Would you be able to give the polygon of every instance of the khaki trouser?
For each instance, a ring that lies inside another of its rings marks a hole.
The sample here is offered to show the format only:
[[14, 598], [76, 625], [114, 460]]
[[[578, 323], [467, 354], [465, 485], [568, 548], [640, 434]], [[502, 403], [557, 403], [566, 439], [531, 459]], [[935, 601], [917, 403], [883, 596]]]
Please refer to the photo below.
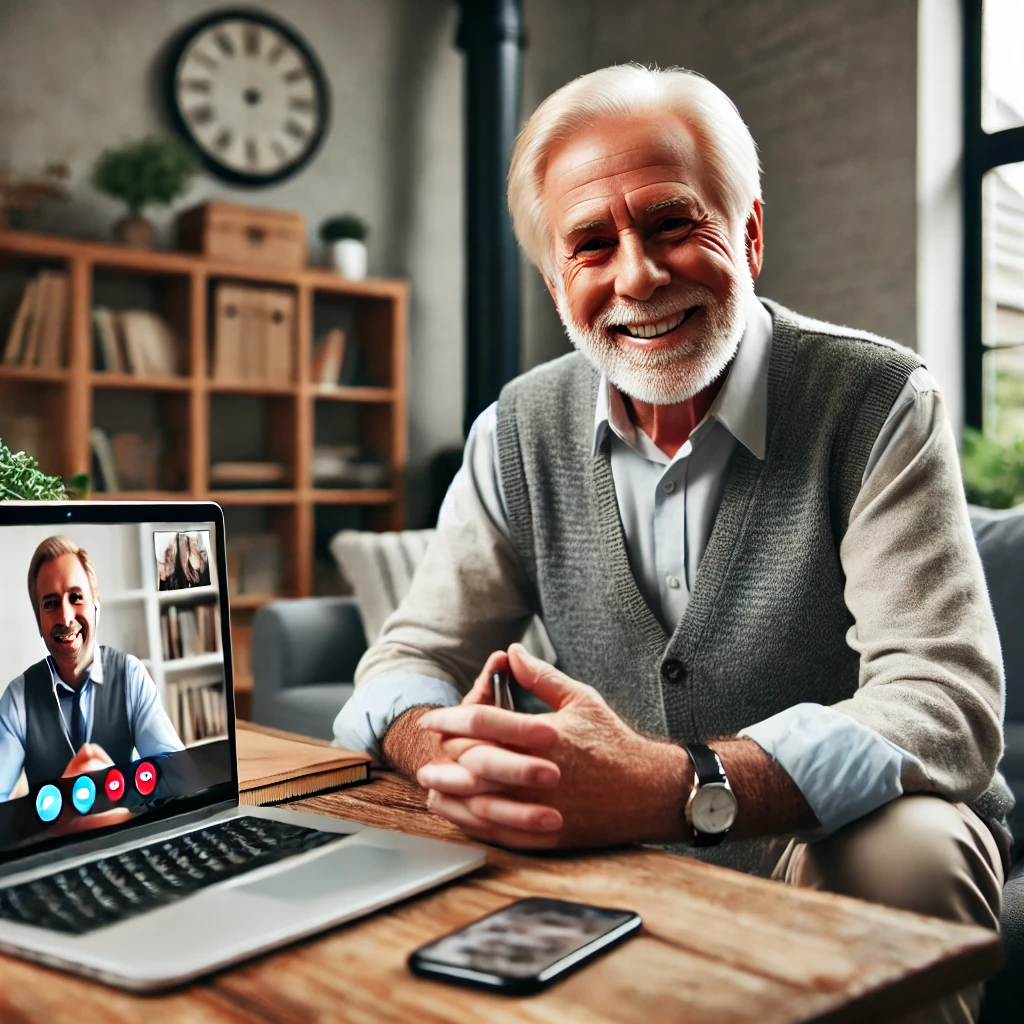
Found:
[[[777, 865], [772, 877], [788, 884], [837, 893], [927, 915], [998, 929], [1004, 873], [998, 848], [986, 824], [964, 804], [952, 804], [933, 796], [904, 796], [814, 844], [791, 842]], [[977, 1017], [983, 986], [975, 985], [905, 1019], [910, 1024], [966, 1024]]]

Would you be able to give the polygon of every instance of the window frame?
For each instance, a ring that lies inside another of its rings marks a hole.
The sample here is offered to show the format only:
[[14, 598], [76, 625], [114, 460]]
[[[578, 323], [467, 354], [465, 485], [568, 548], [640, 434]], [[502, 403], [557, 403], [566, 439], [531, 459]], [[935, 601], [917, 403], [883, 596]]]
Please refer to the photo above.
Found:
[[983, 0], [962, 0], [964, 54], [963, 129], [964, 146], [963, 175], [964, 258], [963, 322], [964, 334], [964, 419], [967, 426], [981, 429], [983, 424], [983, 357], [986, 350], [983, 337], [983, 251], [982, 192], [984, 176], [991, 169], [1006, 164], [1024, 162], [1024, 125], [988, 134], [982, 127]]

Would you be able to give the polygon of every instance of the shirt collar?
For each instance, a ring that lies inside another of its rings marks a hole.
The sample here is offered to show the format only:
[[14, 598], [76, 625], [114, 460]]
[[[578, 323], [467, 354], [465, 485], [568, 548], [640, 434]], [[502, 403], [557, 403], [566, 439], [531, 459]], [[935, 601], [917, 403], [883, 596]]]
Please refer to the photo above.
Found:
[[[97, 645], [93, 660], [86, 670], [86, 680], [101, 685], [104, 681], [99, 647]], [[72, 688], [65, 683], [58, 673], [56, 665], [52, 656], [48, 655], [46, 659], [51, 672], [51, 676], [55, 693], [59, 685], [70, 691], [74, 692]]]
[[[772, 338], [772, 321], [768, 310], [752, 295], [748, 305], [746, 326], [723, 385], [708, 413], [708, 418], [714, 418], [757, 458], [763, 461], [766, 447], [768, 369]], [[609, 429], [617, 434], [626, 444], [646, 457], [652, 457], [648, 450], [655, 447], [650, 439], [632, 424], [620, 393], [602, 373], [598, 390], [594, 426], [594, 451], [598, 451]]]

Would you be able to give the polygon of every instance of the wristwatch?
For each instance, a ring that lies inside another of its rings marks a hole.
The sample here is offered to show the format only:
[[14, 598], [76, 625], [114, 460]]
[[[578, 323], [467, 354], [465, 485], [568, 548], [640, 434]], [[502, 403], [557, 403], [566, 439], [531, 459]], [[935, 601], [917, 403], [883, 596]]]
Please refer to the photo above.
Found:
[[689, 755], [695, 771], [695, 781], [684, 810], [686, 824], [692, 828], [693, 841], [696, 846], [714, 846], [722, 841], [735, 821], [738, 805], [718, 755], [707, 745], [700, 743], [683, 744]]

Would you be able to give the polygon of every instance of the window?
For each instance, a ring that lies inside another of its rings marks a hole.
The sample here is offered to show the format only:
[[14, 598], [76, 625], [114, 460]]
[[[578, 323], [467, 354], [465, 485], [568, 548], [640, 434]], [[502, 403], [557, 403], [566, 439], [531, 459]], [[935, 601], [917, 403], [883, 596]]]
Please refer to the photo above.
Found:
[[1024, 70], [1019, 55], [1020, 40], [1024, 37], [1024, 5], [1018, 0], [964, 0], [964, 96], [965, 334], [965, 421], [1002, 441], [1024, 435]]

